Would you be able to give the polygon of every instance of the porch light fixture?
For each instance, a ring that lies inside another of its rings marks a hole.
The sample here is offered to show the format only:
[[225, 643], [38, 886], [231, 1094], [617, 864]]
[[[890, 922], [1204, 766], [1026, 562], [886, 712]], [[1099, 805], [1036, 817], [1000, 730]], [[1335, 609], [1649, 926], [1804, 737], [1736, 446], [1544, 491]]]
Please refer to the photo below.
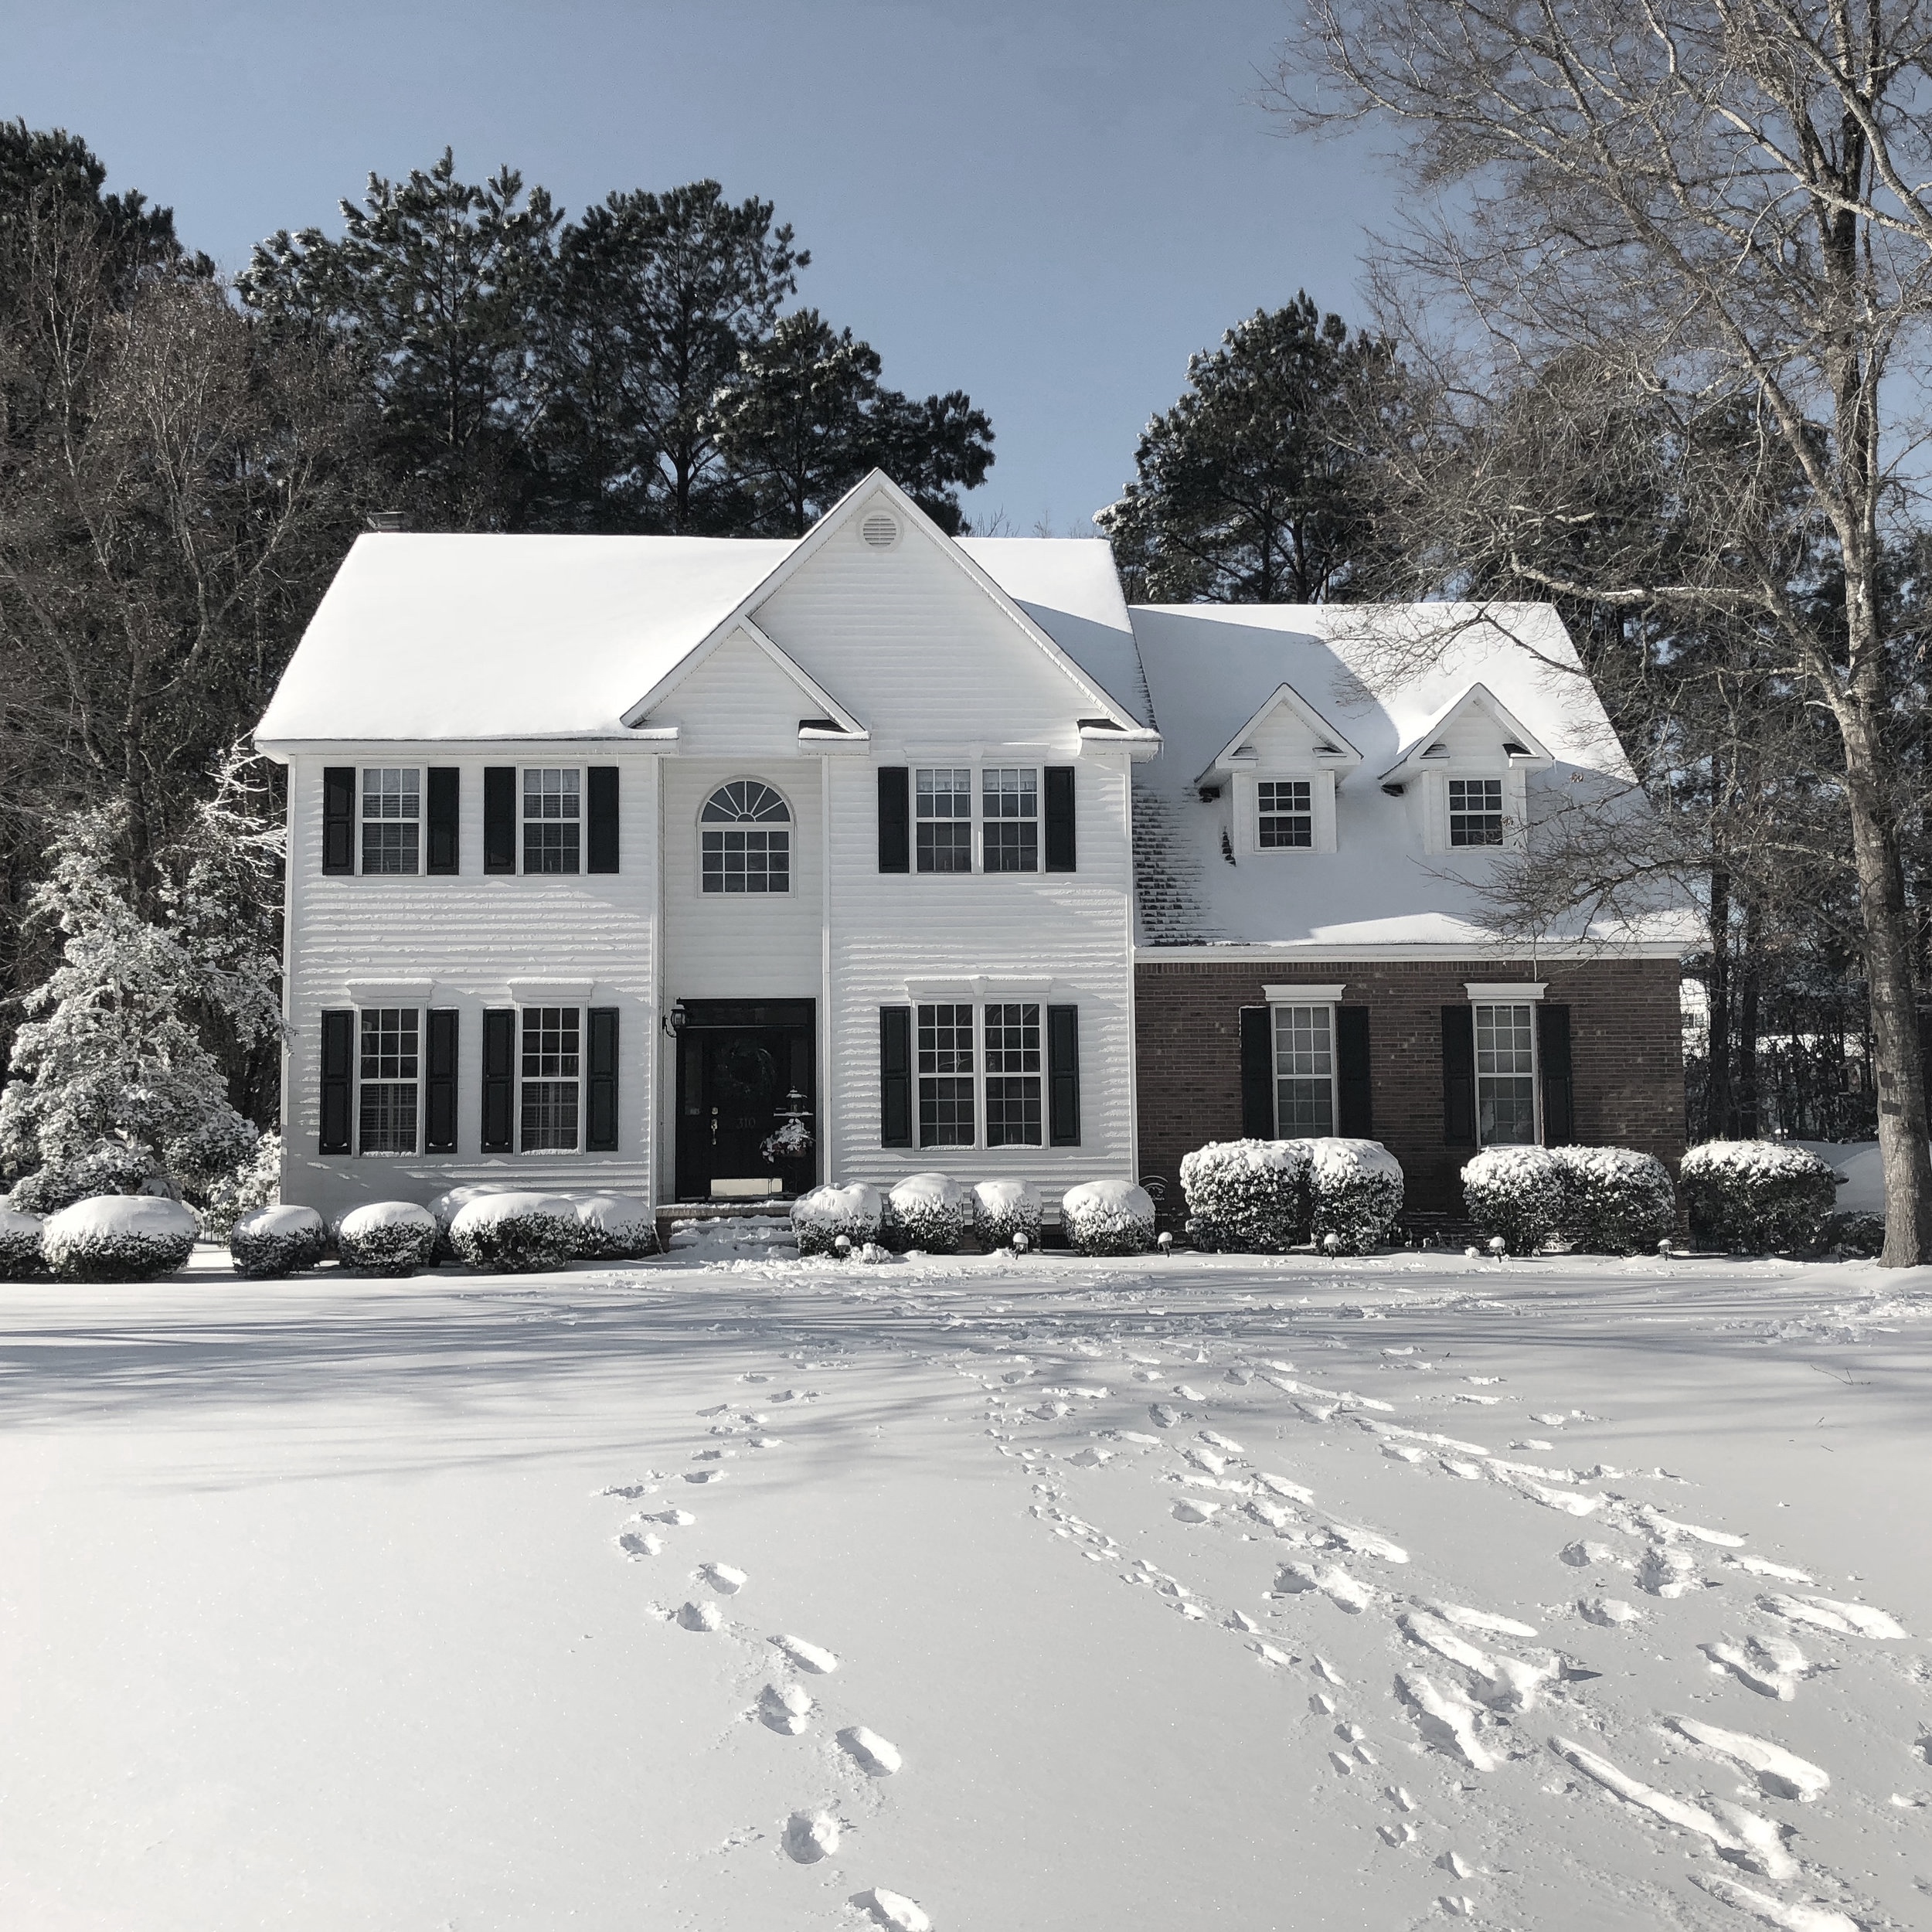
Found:
[[669, 1012], [662, 1017], [661, 1024], [666, 1036], [675, 1040], [686, 1026], [688, 1015], [682, 1000], [674, 1002]]

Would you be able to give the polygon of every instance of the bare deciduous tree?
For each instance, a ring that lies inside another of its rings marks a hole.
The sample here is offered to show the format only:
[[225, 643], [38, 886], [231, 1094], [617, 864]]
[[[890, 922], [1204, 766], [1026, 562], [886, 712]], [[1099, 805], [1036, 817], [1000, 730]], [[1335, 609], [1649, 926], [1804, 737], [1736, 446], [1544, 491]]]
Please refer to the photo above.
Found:
[[[1535, 370], [1563, 368], [1565, 393], [1547, 406], [1548, 437], [1573, 445], [1628, 406], [1670, 426], [1682, 543], [1669, 554], [1619, 543], [1614, 492], [1582, 502], [1545, 487], [1542, 468], [1486, 468], [1454, 435], [1422, 458], [1415, 505], [1442, 509], [1445, 477], [1460, 493], [1447, 538], [1473, 577], [1497, 588], [1751, 624], [1833, 722], [1859, 893], [1888, 1206], [1886, 1262], [1917, 1264], [1932, 1235], [1932, 1178], [1916, 1015], [1913, 921], [1901, 857], [1901, 790], [1887, 725], [1898, 695], [1882, 598], [1889, 526], [1906, 510], [1920, 443], [1910, 371], [1932, 315], [1932, 13], [1915, 0], [1313, 0], [1307, 32], [1284, 56], [1280, 104], [1303, 128], [1376, 116], [1399, 133], [1415, 179], [1440, 213], [1390, 252], [1387, 277], [1462, 306], [1464, 361], [1444, 363], [1445, 395], [1488, 403]], [[1793, 579], [1792, 540], [1815, 543], [1838, 595], [1828, 604]]]

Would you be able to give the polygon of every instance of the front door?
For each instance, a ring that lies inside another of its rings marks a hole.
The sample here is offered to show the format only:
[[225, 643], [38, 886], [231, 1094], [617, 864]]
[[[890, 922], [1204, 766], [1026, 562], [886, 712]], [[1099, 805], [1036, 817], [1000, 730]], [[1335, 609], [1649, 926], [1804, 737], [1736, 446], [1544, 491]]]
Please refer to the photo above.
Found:
[[781, 1196], [796, 1196], [813, 1186], [818, 1168], [814, 1001], [740, 1002], [685, 1000], [685, 1021], [678, 1043], [677, 1193], [682, 1201], [702, 1200], [712, 1196], [714, 1182], [777, 1180]]

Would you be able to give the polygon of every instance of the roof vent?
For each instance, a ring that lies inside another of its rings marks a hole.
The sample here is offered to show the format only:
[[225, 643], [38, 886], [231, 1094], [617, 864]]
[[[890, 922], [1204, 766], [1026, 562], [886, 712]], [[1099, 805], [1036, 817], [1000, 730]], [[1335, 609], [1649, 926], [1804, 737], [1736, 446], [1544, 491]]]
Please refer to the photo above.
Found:
[[406, 513], [400, 509], [373, 511], [366, 518], [369, 531], [376, 533], [401, 533], [406, 529]]
[[860, 528], [862, 539], [869, 547], [882, 551], [889, 549], [896, 544], [900, 535], [900, 527], [897, 519], [883, 509], [869, 512], [862, 520]]

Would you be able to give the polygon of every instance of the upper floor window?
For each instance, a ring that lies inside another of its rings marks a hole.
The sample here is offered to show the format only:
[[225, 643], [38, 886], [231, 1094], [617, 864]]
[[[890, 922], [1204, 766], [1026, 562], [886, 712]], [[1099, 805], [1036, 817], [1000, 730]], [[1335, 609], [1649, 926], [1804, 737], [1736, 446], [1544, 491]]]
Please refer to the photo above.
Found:
[[1536, 1139], [1534, 1009], [1528, 1003], [1474, 1005], [1478, 1139], [1482, 1145], [1534, 1144]]
[[1501, 778], [1450, 778], [1448, 783], [1449, 841], [1451, 847], [1498, 846], [1504, 843], [1503, 787]]
[[366, 874], [416, 874], [419, 869], [421, 810], [420, 770], [411, 768], [364, 768], [362, 775], [362, 871]]
[[526, 873], [577, 873], [580, 870], [581, 773], [574, 768], [526, 768], [522, 773], [523, 869]]
[[363, 1009], [359, 1015], [359, 1146], [362, 1154], [413, 1154], [417, 1149], [420, 1063], [418, 1009]]
[[1311, 849], [1313, 843], [1313, 784], [1309, 779], [1260, 781], [1257, 787], [1257, 844], [1261, 849]]
[[973, 870], [972, 828], [972, 772], [970, 767], [917, 768], [915, 780], [916, 867], [920, 872], [969, 872]]
[[1039, 870], [1039, 784], [1037, 770], [1032, 768], [985, 767], [981, 774], [983, 869], [987, 872], [1034, 872]]
[[757, 781], [746, 780], [730, 782], [710, 794], [700, 814], [701, 883], [704, 893], [785, 893], [790, 889], [790, 811], [781, 795], [772, 787]]

